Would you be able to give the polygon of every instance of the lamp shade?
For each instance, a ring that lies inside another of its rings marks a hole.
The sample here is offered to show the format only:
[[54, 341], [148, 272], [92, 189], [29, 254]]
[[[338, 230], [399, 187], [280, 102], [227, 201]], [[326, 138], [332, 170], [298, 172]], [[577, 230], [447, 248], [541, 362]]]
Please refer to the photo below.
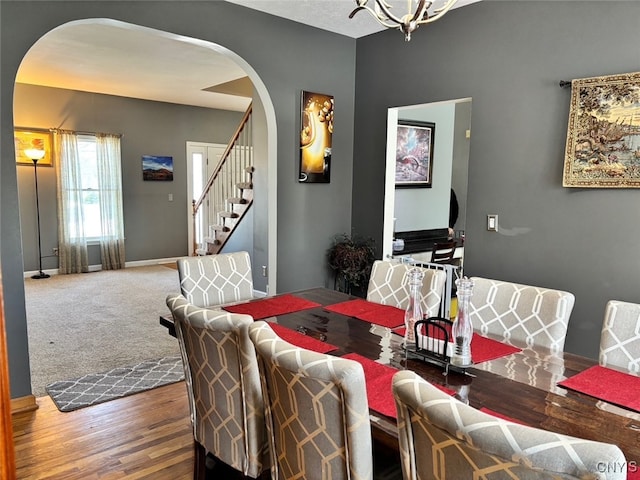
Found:
[[34, 161], [36, 161], [42, 159], [45, 155], [45, 150], [41, 149], [34, 148], [24, 149], [24, 154], [29, 158]]

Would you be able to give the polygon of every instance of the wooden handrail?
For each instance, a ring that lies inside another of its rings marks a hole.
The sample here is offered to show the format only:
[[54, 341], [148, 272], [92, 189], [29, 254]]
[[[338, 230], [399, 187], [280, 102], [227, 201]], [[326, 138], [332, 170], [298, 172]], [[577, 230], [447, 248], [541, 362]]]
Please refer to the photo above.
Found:
[[228, 157], [252, 113], [252, 104], [250, 104], [241, 121], [237, 129], [222, 155], [218, 164], [203, 189], [203, 193], [198, 200], [193, 203], [193, 213], [194, 217], [207, 196], [213, 184], [215, 179]]

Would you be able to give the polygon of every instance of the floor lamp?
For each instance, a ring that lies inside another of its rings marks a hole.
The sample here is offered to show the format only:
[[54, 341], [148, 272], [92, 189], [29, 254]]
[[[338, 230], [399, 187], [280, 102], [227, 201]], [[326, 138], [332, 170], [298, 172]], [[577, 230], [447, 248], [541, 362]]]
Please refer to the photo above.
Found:
[[32, 276], [33, 279], [39, 279], [48, 278], [51, 276], [44, 273], [42, 269], [41, 239], [40, 228], [39, 196], [38, 191], [38, 186], [37, 165], [38, 161], [44, 157], [46, 152], [44, 150], [32, 148], [24, 150], [25, 155], [33, 161], [34, 167], [35, 189], [36, 202], [37, 224], [38, 247], [39, 267], [39, 273]]

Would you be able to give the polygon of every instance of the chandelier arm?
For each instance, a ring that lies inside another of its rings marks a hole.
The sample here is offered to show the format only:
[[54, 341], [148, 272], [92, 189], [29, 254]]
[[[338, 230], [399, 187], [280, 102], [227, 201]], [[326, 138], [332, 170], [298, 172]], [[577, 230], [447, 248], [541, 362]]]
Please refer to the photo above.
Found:
[[[398, 17], [391, 12], [390, 5], [383, 0], [375, 0], [375, 4], [384, 14], [390, 20], [397, 24], [401, 24], [403, 23], [402, 19]], [[380, 13], [376, 11], [376, 16], [381, 23], [383, 23], [384, 17], [381, 17]], [[386, 23], [385, 26], [389, 26]], [[392, 26], [395, 27], [395, 25]]]
[[426, 14], [428, 18], [428, 12], [426, 11], [431, 4], [433, 2], [429, 2], [427, 5], [427, 0], [420, 0], [417, 6], [414, 14], [412, 18], [413, 21], [420, 22]]
[[418, 21], [417, 23], [421, 25], [433, 22], [439, 19], [447, 13], [453, 6], [458, 0], [450, 0], [442, 7], [434, 11], [434, 15], [430, 17], [425, 20]]
[[385, 27], [390, 28], [399, 28], [398, 23], [391, 23], [387, 21], [370, 7], [362, 5], [355, 9], [350, 13], [349, 18], [352, 19], [356, 13], [363, 10], [367, 11], [381, 24]]

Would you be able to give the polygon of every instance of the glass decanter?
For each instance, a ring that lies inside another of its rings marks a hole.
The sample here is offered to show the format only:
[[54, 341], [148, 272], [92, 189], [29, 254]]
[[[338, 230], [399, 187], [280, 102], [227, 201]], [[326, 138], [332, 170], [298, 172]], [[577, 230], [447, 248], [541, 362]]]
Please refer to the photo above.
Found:
[[407, 350], [415, 349], [416, 342], [414, 326], [416, 322], [423, 319], [422, 303], [421, 294], [424, 276], [423, 270], [418, 268], [413, 268], [408, 273], [408, 280], [410, 296], [409, 299], [409, 304], [406, 311], [404, 320], [405, 326], [404, 346]]
[[454, 346], [454, 351], [451, 357], [451, 364], [456, 366], [463, 367], [469, 366], [473, 363], [471, 353], [471, 342], [473, 334], [473, 329], [469, 313], [470, 300], [472, 295], [474, 283], [471, 279], [464, 277], [456, 280], [458, 307], [456, 318], [453, 324], [452, 330], [452, 334]]

